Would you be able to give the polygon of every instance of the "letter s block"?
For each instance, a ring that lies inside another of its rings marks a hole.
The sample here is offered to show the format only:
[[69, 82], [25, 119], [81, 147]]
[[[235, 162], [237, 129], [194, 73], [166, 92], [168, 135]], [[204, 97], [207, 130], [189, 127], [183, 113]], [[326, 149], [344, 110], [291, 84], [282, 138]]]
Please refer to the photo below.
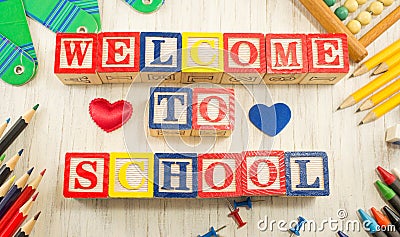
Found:
[[286, 178], [286, 190], [287, 196], [329, 196], [329, 181], [328, 158], [326, 152], [285, 152]]
[[98, 44], [97, 39], [97, 34], [65, 33], [59, 33], [56, 37], [55, 63], [54, 72], [63, 84], [81, 84], [85, 85], [98, 84], [102, 84], [102, 82], [98, 76], [96, 70], [97, 48]]
[[66, 153], [65, 159], [64, 182], [64, 186], [63, 193], [66, 198], [108, 198], [109, 169], [109, 153]]
[[299, 84], [335, 84], [343, 78], [349, 71], [349, 59], [347, 38], [346, 34], [309, 34], [307, 37], [308, 54], [309, 68], [309, 72], [305, 78]]
[[140, 82], [140, 78], [136, 80], [139, 70], [140, 48], [140, 33], [136, 32], [105, 32], [99, 34], [98, 39], [99, 48], [98, 53], [98, 65], [97, 72], [103, 83], [131, 83], [135, 81]]

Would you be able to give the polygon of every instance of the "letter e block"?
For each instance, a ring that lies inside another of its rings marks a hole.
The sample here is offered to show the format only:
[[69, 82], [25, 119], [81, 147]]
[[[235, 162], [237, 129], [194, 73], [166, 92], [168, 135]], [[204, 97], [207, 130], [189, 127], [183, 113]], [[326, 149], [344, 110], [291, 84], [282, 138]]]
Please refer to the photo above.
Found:
[[199, 82], [212, 83], [220, 83], [223, 73], [224, 68], [223, 65], [223, 37], [222, 33], [194, 33], [184, 32], [182, 35], [183, 46], [182, 53], [182, 83], [195, 83]]
[[242, 195], [241, 178], [241, 170], [242, 155], [235, 153], [217, 153], [213, 154], [203, 154], [199, 155], [198, 159], [199, 181], [199, 197], [203, 198], [226, 197], [237, 197]]
[[100, 33], [98, 37], [99, 44], [98, 59], [98, 65], [97, 72], [103, 83], [130, 83], [134, 82], [139, 70], [140, 46], [140, 33], [126, 32], [107, 32], [103, 33]]
[[305, 34], [266, 34], [266, 44], [267, 72], [264, 78], [265, 84], [299, 84], [308, 72], [307, 45], [306, 41], [307, 39]]
[[221, 84], [260, 84], [266, 72], [265, 43], [265, 38], [263, 34], [257, 33], [224, 33], [224, 70], [225, 72], [222, 78]]
[[109, 169], [109, 153], [66, 153], [65, 159], [64, 182], [64, 186], [63, 193], [66, 198], [108, 198]]
[[125, 198], [153, 198], [154, 163], [154, 157], [153, 153], [110, 153], [110, 168], [109, 191], [109, 196], [112, 197]]
[[329, 182], [328, 159], [326, 152], [285, 152], [286, 178], [286, 190], [287, 196], [329, 196]]
[[216, 88], [194, 88], [193, 93], [193, 125], [192, 136], [230, 136], [234, 128], [235, 114], [235, 100], [234, 89]]
[[154, 173], [155, 177], [154, 182], [154, 197], [165, 198], [196, 198], [198, 193], [197, 188], [197, 155], [193, 153], [172, 154], [168, 153], [156, 153], [155, 156]]
[[149, 116], [149, 127], [151, 136], [164, 136], [168, 135], [185, 136], [190, 136], [192, 127], [192, 89], [188, 88], [160, 87], [153, 87], [150, 89]]
[[300, 84], [335, 84], [348, 74], [349, 70], [349, 59], [347, 37], [345, 34], [309, 34], [307, 37], [308, 54], [309, 68], [309, 72], [306, 77], [302, 80]]
[[284, 195], [286, 192], [285, 161], [283, 151], [248, 151], [244, 152], [244, 160], [241, 165], [242, 165], [241, 172], [243, 194], [249, 196], [253, 196], [258, 195], [262, 196], [273, 195]]
[[54, 72], [63, 84], [81, 84], [85, 85], [98, 84], [103, 84], [96, 72], [97, 52], [97, 34], [83, 34], [59, 33], [56, 37], [55, 63]]

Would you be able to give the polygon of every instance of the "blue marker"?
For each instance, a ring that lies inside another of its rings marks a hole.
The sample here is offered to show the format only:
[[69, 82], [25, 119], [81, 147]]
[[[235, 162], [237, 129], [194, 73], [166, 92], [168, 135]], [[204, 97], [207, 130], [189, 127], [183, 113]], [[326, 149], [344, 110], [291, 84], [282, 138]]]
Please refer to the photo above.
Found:
[[370, 233], [372, 236], [377, 237], [387, 237], [387, 235], [383, 232], [380, 231], [380, 227], [375, 220], [364, 211], [361, 209], [359, 209], [358, 212], [363, 222], [363, 225], [366, 231]]
[[300, 231], [302, 227], [307, 221], [306, 219], [301, 216], [299, 216], [298, 221], [299, 221], [297, 225], [293, 228], [289, 229], [290, 233], [291, 232], [293, 233], [289, 236], [292, 237], [293, 235], [300, 236]]
[[239, 202], [234, 201], [234, 209], [237, 209], [239, 207], [246, 207], [248, 209], [252, 209], [252, 202], [250, 197], [248, 197], [245, 201]]
[[218, 232], [223, 229], [226, 228], [226, 225], [222, 227], [216, 230], [215, 231], [214, 227], [211, 227], [209, 232], [204, 235], [198, 235], [198, 237], [218, 237], [217, 232]]

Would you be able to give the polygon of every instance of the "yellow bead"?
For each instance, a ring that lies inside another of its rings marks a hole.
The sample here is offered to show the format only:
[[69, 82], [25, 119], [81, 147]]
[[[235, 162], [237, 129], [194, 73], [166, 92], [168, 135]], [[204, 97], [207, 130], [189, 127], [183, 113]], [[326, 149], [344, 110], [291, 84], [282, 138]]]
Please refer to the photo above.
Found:
[[361, 5], [366, 3], [368, 1], [366, 0], [357, 0], [358, 4]]
[[367, 10], [370, 12], [372, 12], [373, 15], [378, 15], [382, 13], [384, 8], [384, 6], [382, 2], [376, 1], [371, 3]]
[[345, 0], [344, 7], [346, 7], [350, 13], [352, 13], [356, 11], [358, 7], [359, 6], [357, 1], [355, 0], [347, 0], [346, 2]]
[[362, 11], [357, 17], [356, 19], [362, 24], [360, 25], [367, 25], [371, 22], [372, 18], [372, 16], [369, 12], [365, 11]]
[[384, 4], [384, 6], [389, 6], [393, 4], [394, 0], [378, 0]]
[[350, 31], [351, 33], [356, 34], [360, 32], [361, 28], [362, 27], [360, 22], [356, 20], [352, 20], [348, 22], [347, 27]]

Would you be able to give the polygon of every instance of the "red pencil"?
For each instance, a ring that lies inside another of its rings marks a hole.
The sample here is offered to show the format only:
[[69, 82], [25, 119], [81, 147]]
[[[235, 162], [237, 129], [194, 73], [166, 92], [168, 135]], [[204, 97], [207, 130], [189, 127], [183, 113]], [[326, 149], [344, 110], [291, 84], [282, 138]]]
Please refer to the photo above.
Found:
[[14, 216], [14, 217], [8, 224], [4, 229], [0, 229], [0, 237], [12, 237], [13, 235], [28, 216], [29, 212], [32, 207], [34, 202], [36, 199], [38, 195], [38, 193], [35, 195], [26, 203], [20, 208], [18, 214]]
[[[0, 223], [6, 223], [10, 221], [18, 212], [19, 208], [25, 203], [29, 200], [36, 190], [40, 183], [46, 170], [45, 168], [40, 174], [40, 175], [33, 180], [22, 192], [20, 196], [18, 198], [12, 205], [4, 216], [0, 219]], [[3, 224], [0, 224], [0, 229], [2, 225]]]

